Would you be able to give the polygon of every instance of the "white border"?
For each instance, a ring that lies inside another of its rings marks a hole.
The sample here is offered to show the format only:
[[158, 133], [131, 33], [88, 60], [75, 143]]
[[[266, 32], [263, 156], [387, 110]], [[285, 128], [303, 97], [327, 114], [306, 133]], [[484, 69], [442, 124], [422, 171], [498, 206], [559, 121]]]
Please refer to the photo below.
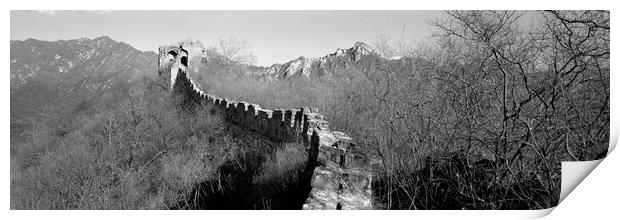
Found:
[[[145, 10], [211, 10], [215, 9], [242, 10], [262, 10], [267, 9], [290, 10], [328, 10], [345, 9], [368, 10], [410, 10], [481, 9], [599, 9], [612, 10], [612, 26], [616, 26], [615, 6], [608, 1], [593, 0], [587, 1], [555, 1], [523, 0], [503, 2], [489, 0], [483, 1], [398, 1], [394, 0], [366, 1], [309, 0], [297, 3], [293, 1], [279, 0], [270, 1], [232, 0], [206, 1], [202, 0], [168, 1], [159, 0], [138, 2], [132, 2], [125, 0], [109, 0], [94, 2], [73, 0], [65, 1], [19, 1], [2, 2], [9, 7], [3, 11], [2, 21], [5, 40], [2, 45], [5, 75], [5, 86], [9, 81], [9, 48], [10, 16], [9, 9], [38, 9], [103, 10], [122, 9]], [[322, 218], [335, 219], [350, 218], [373, 219], [401, 218], [442, 219], [506, 219], [539, 217], [552, 210], [539, 211], [372, 211], [338, 212], [322, 211], [310, 212], [290, 211], [103, 211], [9, 211], [9, 186], [2, 187], [2, 204], [5, 208], [5, 219], [40, 218], [64, 219], [68, 218], [119, 219], [148, 218], [152, 219], [187, 218], [216, 218], [228, 219], [232, 217], [243, 219], [270, 218], [283, 219], [313, 219]], [[585, 179], [577, 189], [570, 194], [549, 217], [550, 219], [606, 217], [617, 216], [615, 204], [620, 195], [618, 191], [618, 156], [612, 154], [607, 160], [603, 161], [590, 177]], [[9, 107], [2, 108], [4, 129], [1, 133], [4, 141], [5, 159], [2, 164], [5, 183], [9, 183], [9, 142]], [[618, 103], [612, 98], [611, 143], [616, 144], [618, 135], [618, 121], [616, 117]], [[9, 85], [2, 94], [3, 103], [10, 103]], [[612, 76], [612, 95], [618, 86], [616, 78]], [[612, 42], [612, 51], [617, 48]], [[612, 39], [617, 35], [612, 31]], [[615, 68], [612, 63], [612, 73]]]

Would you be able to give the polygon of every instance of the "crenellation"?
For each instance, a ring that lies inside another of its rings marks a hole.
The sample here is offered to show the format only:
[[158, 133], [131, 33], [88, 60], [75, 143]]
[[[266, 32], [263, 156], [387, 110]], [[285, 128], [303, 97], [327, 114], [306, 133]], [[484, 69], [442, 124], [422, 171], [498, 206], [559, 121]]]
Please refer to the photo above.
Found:
[[263, 135], [269, 137], [270, 135], [268, 132], [270, 124], [271, 114], [272, 116], [272, 111], [268, 110], [267, 110], [262, 109], [258, 110], [257, 123], [258, 121], [258, 132]]
[[236, 117], [237, 117], [237, 102], [233, 100], [228, 103], [227, 112], [229, 120], [236, 124], [239, 124], [239, 122]]
[[293, 119], [294, 113], [292, 113], [296, 110], [292, 109], [287, 109], [286, 111], [285, 109], [284, 120], [284, 121], [287, 126], [292, 128], [294, 125], [294, 117]]
[[302, 135], [297, 135], [298, 137], [297, 136], [298, 141], [305, 141], [304, 136], [305, 136], [303, 132], [304, 123], [303, 108], [301, 109], [295, 113], [294, 122], [294, 129], [295, 134], [300, 134]]
[[[160, 47], [160, 55], [159, 66], [161, 75], [164, 71], [171, 72], [171, 91], [179, 92], [192, 102], [199, 104], [208, 104], [214, 107], [211, 111], [221, 113], [225, 120], [231, 123], [264, 136], [275, 142], [285, 143], [299, 141], [305, 143], [308, 154], [307, 170], [305, 172], [310, 177], [311, 191], [303, 207], [305, 209], [372, 209], [371, 192], [372, 173], [368, 153], [355, 144], [354, 140], [343, 132], [331, 131], [328, 120], [315, 108], [305, 107], [298, 109], [277, 109], [273, 110], [263, 109], [257, 104], [242, 102], [216, 97], [201, 90], [198, 85], [187, 75], [186, 67], [180, 63], [181, 57], [187, 56], [187, 52], [181, 48], [166, 50], [170, 47]], [[178, 86], [184, 87], [175, 89]]]
[[235, 117], [234, 117], [236, 122], [240, 125], [247, 127], [246, 114], [247, 109], [246, 108], [246, 103], [242, 102], [238, 102], [236, 106]]
[[280, 109], [275, 109], [271, 112], [273, 112], [273, 114], [272, 118], [276, 121], [283, 121], [284, 114], [284, 110]]
[[285, 141], [295, 141], [295, 134], [294, 119], [295, 111], [297, 110], [291, 109], [286, 109], [284, 115], [284, 119], [281, 126], [283, 139]]
[[257, 112], [254, 104], [248, 104], [248, 109], [246, 117], [246, 121], [248, 122], [248, 128], [253, 131], [258, 131], [259, 128], [258, 127], [256, 122], [257, 120]]
[[[309, 124], [309, 123], [311, 120], [311, 119], [308, 114], [303, 114], [302, 125], [302, 130], [301, 135], [304, 142], [308, 142], [309, 141], [311, 136], [307, 134], [311, 133], [309, 132], [314, 132], [314, 129], [310, 129]], [[303, 109], [302, 110], [303, 112]]]
[[236, 110], [236, 102], [233, 100], [229, 100], [225, 108], [225, 114], [227, 119], [232, 122], [236, 124], [235, 122], [235, 118], [234, 118]]
[[220, 109], [222, 110], [224, 118], [227, 119], [229, 119], [227, 112], [229, 111], [227, 111], [228, 105], [228, 101], [224, 99], [223, 98], [220, 102]]
[[284, 117], [284, 110], [280, 109], [274, 109], [271, 121], [270, 132], [275, 140], [277, 141], [281, 141], [284, 139], [283, 136], [282, 126]]

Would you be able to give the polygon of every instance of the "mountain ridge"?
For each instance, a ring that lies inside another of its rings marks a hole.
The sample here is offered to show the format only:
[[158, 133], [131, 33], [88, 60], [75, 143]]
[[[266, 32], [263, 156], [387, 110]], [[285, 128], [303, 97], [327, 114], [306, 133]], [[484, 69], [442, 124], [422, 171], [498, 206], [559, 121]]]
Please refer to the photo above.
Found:
[[[262, 81], [282, 81], [302, 79], [317, 79], [328, 80], [341, 77], [348, 77], [344, 73], [352, 69], [358, 69], [361, 60], [365, 57], [372, 56], [382, 61], [389, 61], [380, 56], [372, 47], [365, 43], [361, 42], [356, 42], [352, 47], [346, 48], [339, 48], [334, 51], [323, 56], [310, 58], [302, 56], [292, 60], [282, 63], [277, 63], [270, 66], [260, 66], [237, 63], [213, 51], [205, 50], [204, 47], [195, 47], [203, 50], [199, 63], [195, 56], [190, 58], [190, 68], [195, 74], [208, 76], [217, 75], [228, 75], [237, 77], [242, 76], [250, 76]], [[198, 54], [195, 52], [189, 52], [193, 54]]]
[[377, 55], [371, 47], [365, 43], [361, 42], [356, 42], [353, 47], [344, 49], [339, 48], [334, 52], [321, 57], [309, 58], [301, 56], [298, 58], [282, 64], [274, 64], [267, 69], [262, 75], [269, 80], [285, 80], [301, 76], [308, 78], [316, 77], [326, 79], [333, 78], [336, 74], [335, 68], [341, 67], [348, 68], [357, 63], [364, 56], [373, 54]]
[[[26, 40], [11, 40], [10, 44], [11, 56], [11, 87], [20, 86], [30, 78], [46, 73], [51, 75], [70, 72], [77, 67], [77, 71], [81, 70], [78, 66], [93, 64], [91, 58], [99, 59], [114, 58], [120, 56], [131, 59], [143, 59], [147, 56], [156, 57], [156, 53], [149, 51], [142, 52], [136, 49], [127, 43], [115, 41], [106, 35], [92, 39], [86, 38], [82, 38], [67, 40], [47, 41], [30, 38]], [[103, 66], [94, 65], [96, 66], [86, 66], [86, 70], [106, 73], [110, 73], [110, 69], [102, 68]], [[55, 67], [54, 69], [45, 68], [42, 63]], [[136, 66], [149, 67], [145, 65], [138, 65]], [[23, 62], [18, 63], [17, 59]], [[123, 51], [128, 54], [122, 54]]]
[[[157, 53], [150, 51], [141, 51], [126, 43], [112, 39], [108, 35], [94, 38], [81, 38], [52, 41], [40, 40], [32, 38], [10, 41], [10, 76], [11, 106], [11, 123], [26, 124], [31, 118], [43, 118], [62, 112], [71, 112], [75, 106], [91, 106], [104, 99], [127, 96], [134, 81], [142, 76], [155, 75], [157, 66]], [[322, 57], [308, 58], [301, 56], [296, 59], [280, 64], [274, 64], [268, 67], [241, 64], [227, 59], [222, 56], [197, 46], [202, 57], [189, 65], [208, 68], [199, 71], [204, 75], [224, 70], [228, 74], [251, 76], [263, 81], [282, 81], [302, 79], [320, 79], [327, 80], [344, 76], [348, 71], [340, 71], [358, 68], [360, 60], [367, 56], [377, 55], [370, 46], [362, 42], [357, 42], [350, 48], [338, 49]]]
[[11, 125], [29, 124], [32, 119], [55, 118], [61, 118], [56, 116], [70, 114], [75, 111], [87, 110], [103, 100], [112, 100], [127, 96], [133, 83], [141, 77], [156, 72], [157, 54], [149, 51], [143, 52], [126, 43], [118, 42], [107, 36], [103, 36], [91, 39], [86, 38], [52, 41], [47, 41], [32, 39], [10, 41], [10, 69]]

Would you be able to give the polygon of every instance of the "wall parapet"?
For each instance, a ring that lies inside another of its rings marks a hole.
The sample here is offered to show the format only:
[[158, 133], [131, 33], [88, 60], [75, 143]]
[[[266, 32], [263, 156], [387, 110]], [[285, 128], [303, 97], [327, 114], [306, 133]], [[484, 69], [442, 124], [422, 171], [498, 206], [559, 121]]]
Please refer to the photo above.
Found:
[[161, 76], [167, 78], [166, 73], [170, 67], [170, 88], [173, 93], [180, 94], [186, 99], [185, 104], [209, 105], [223, 116], [224, 120], [254, 133], [259, 134], [277, 143], [298, 142], [304, 142], [308, 151], [311, 176], [310, 184], [312, 189], [302, 209], [372, 209], [371, 188], [372, 174], [369, 156], [358, 147], [352, 138], [342, 132], [330, 130], [328, 121], [313, 108], [305, 107], [298, 109], [264, 109], [252, 103], [225, 99], [203, 92], [187, 74], [187, 51], [180, 46], [164, 46], [159, 48], [159, 67]]

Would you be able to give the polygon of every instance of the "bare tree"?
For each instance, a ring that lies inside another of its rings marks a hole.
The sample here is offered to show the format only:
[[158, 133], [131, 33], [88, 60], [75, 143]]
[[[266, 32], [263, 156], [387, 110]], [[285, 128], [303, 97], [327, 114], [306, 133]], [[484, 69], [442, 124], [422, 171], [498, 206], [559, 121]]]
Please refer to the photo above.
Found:
[[[457, 121], [456, 138], [466, 141], [462, 144], [469, 149], [473, 145], [489, 153], [493, 162], [495, 184], [519, 183], [518, 176], [531, 175], [540, 180], [549, 195], [557, 194], [559, 177], [559, 162], [563, 160], [580, 160], [597, 158], [606, 149], [608, 132], [609, 70], [609, 13], [598, 11], [543, 11], [541, 25], [525, 31], [518, 23], [525, 12], [509, 11], [449, 11], [447, 19], [435, 23], [441, 30], [439, 36], [446, 56], [439, 68], [439, 78], [443, 80], [442, 92], [450, 102], [447, 107], [463, 118]], [[543, 206], [551, 205], [552, 197]]]
[[375, 53], [376, 52], [382, 57], [386, 59], [390, 59], [397, 55], [397, 51], [391, 43], [388, 35], [384, 33], [377, 33], [374, 38], [372, 42], [374, 49]]
[[[470, 208], [483, 209], [546, 208], [556, 205], [559, 193], [560, 162], [566, 160], [586, 160], [599, 158], [605, 155], [608, 142], [609, 128], [609, 11], [555, 11], [533, 12], [505, 11], [448, 11], [444, 20], [436, 21], [438, 49], [394, 62], [383, 63], [366, 75], [371, 84], [360, 91], [362, 97], [373, 97], [364, 106], [376, 115], [377, 121], [366, 122], [372, 129], [365, 128], [365, 145], [375, 146], [384, 163], [384, 175], [377, 191], [389, 208]], [[383, 57], [393, 55], [387, 36], [378, 36], [374, 45]], [[521, 18], [526, 15], [539, 18], [532, 26], [524, 27]], [[447, 200], [439, 199], [448, 194], [454, 198]], [[426, 167], [418, 172], [420, 166]]]
[[256, 64], [256, 58], [250, 50], [251, 46], [247, 40], [233, 36], [225, 37], [220, 37], [217, 42], [215, 46], [215, 50], [220, 54], [229, 59], [243, 64]]

